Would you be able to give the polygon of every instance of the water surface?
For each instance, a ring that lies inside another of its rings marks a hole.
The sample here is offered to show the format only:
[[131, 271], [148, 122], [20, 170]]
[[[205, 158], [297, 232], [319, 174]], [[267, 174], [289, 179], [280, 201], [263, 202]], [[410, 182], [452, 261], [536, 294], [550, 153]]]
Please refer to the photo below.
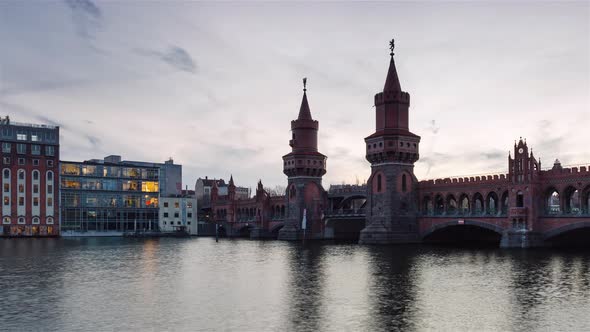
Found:
[[87, 238], [83, 239], [0, 239], [0, 330], [45, 330], [54, 331], [101, 330], [254, 331], [385, 331], [392, 330], [415, 331], [436, 330], [459, 331], [578, 331], [590, 329], [590, 252], [581, 250], [513, 250], [448, 248], [417, 246], [374, 247], [351, 244], [308, 243], [303, 246], [299, 243], [221, 239], [218, 244], [212, 238], [170, 239]]

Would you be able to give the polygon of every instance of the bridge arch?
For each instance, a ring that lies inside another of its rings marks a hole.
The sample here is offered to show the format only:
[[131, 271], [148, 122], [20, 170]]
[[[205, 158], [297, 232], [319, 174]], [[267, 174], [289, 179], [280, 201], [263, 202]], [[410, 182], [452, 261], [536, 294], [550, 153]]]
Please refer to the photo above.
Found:
[[563, 202], [564, 210], [563, 212], [569, 214], [575, 214], [579, 213], [581, 209], [580, 202], [581, 195], [579, 190], [575, 187], [570, 185], [565, 188], [564, 193], [564, 198]]
[[253, 225], [248, 224], [246, 225], [240, 226], [236, 231], [236, 235], [240, 237], [245, 237], [249, 238], [250, 236], [250, 234], [253, 228]]
[[543, 234], [543, 240], [548, 244], [558, 246], [589, 246], [590, 244], [587, 240], [590, 236], [590, 220], [586, 220], [565, 225], [551, 230]]
[[470, 245], [490, 245], [499, 246], [504, 229], [497, 225], [487, 222], [472, 220], [465, 220], [461, 222], [458, 220], [454, 220], [434, 225], [421, 234], [422, 241], [426, 243]]
[[472, 215], [481, 215], [486, 212], [485, 211], [484, 199], [482, 194], [478, 192], [476, 192], [473, 196], [472, 208], [471, 213], [472, 211]]
[[458, 204], [456, 199], [454, 195], [452, 194], [448, 194], [446, 200], [445, 204], [446, 208], [446, 214], [449, 215], [453, 215], [457, 214], [458, 210]]
[[486, 207], [485, 205], [486, 210], [486, 214], [491, 215], [496, 215], [500, 211], [498, 195], [493, 191], [492, 191], [487, 194], [486, 201]]
[[470, 202], [469, 197], [466, 193], [461, 193], [459, 197], [459, 211], [461, 215], [469, 215], [470, 213], [471, 206]]
[[561, 197], [560, 193], [556, 187], [552, 186], [547, 188], [544, 192], [544, 196], [543, 196], [545, 212], [547, 214], [560, 214], [562, 210]]
[[590, 214], [590, 185], [587, 185], [582, 191], [582, 202], [581, 200], [582, 206], [582, 213], [589, 214]]

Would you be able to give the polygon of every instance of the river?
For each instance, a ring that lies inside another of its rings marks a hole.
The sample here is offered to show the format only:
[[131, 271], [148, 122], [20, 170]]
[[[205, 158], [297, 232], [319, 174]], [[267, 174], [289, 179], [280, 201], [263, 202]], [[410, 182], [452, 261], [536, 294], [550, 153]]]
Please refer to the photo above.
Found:
[[514, 250], [412, 246], [379, 247], [326, 243], [298, 243], [221, 239], [217, 244], [213, 238], [175, 239], [82, 238], [78, 239], [0, 239], [0, 330], [87, 331], [138, 330], [201, 331], [429, 331], [581, 331], [590, 329], [590, 249], [558, 249]]

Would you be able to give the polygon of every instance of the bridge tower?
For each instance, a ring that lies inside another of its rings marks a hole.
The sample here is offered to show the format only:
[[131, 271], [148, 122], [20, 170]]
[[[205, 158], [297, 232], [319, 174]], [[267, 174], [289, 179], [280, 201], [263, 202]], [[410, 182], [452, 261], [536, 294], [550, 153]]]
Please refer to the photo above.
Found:
[[371, 175], [367, 184], [367, 225], [361, 233], [359, 242], [363, 244], [376, 244], [409, 243], [419, 242], [417, 222], [418, 209], [417, 190], [418, 182], [414, 174], [414, 163], [419, 159], [419, 147], [420, 137], [409, 131], [409, 115], [410, 97], [409, 93], [402, 91], [394, 60], [394, 40], [390, 44], [390, 63], [383, 91], [376, 94], [374, 100], [376, 111], [376, 129], [373, 134], [365, 138], [366, 148], [366, 158], [371, 164]]
[[537, 229], [538, 212], [543, 204], [542, 199], [544, 196], [540, 184], [540, 174], [541, 164], [534, 156], [531, 148], [530, 153], [526, 141], [521, 137], [519, 141], [514, 143], [514, 159], [509, 152], [508, 161], [509, 171], [508, 176], [510, 184], [510, 188], [508, 196], [508, 215], [510, 228], [503, 235], [501, 242], [501, 247], [529, 247], [542, 245], [541, 233]]
[[296, 120], [291, 121], [291, 128], [292, 136], [289, 144], [293, 150], [283, 157], [284, 173], [288, 178], [288, 185], [286, 190], [287, 214], [284, 227], [279, 232], [278, 239], [283, 240], [297, 240], [303, 237], [302, 224], [303, 214], [306, 210], [306, 238], [321, 238], [323, 233], [322, 216], [322, 210], [326, 205], [327, 195], [322, 185], [322, 177], [326, 172], [326, 156], [318, 152], [318, 135], [319, 125], [318, 121], [313, 119], [311, 113], [306, 94], [306, 77], [303, 81], [304, 86], [303, 95], [298, 117]]

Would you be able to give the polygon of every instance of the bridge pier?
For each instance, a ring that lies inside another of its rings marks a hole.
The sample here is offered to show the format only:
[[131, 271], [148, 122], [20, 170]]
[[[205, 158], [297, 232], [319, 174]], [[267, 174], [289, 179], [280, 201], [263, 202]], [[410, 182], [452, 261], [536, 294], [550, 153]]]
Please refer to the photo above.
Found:
[[530, 248], [546, 246], [541, 233], [525, 230], [508, 230], [503, 232], [500, 244], [500, 248]]
[[[362, 230], [360, 234], [359, 244], [375, 244], [379, 245], [394, 244], [402, 244], [419, 243], [421, 242], [417, 232], [415, 232], [399, 227], [392, 228], [386, 227], [382, 221], [375, 220]], [[407, 225], [410, 220], [406, 220], [402, 222], [397, 223]]]

